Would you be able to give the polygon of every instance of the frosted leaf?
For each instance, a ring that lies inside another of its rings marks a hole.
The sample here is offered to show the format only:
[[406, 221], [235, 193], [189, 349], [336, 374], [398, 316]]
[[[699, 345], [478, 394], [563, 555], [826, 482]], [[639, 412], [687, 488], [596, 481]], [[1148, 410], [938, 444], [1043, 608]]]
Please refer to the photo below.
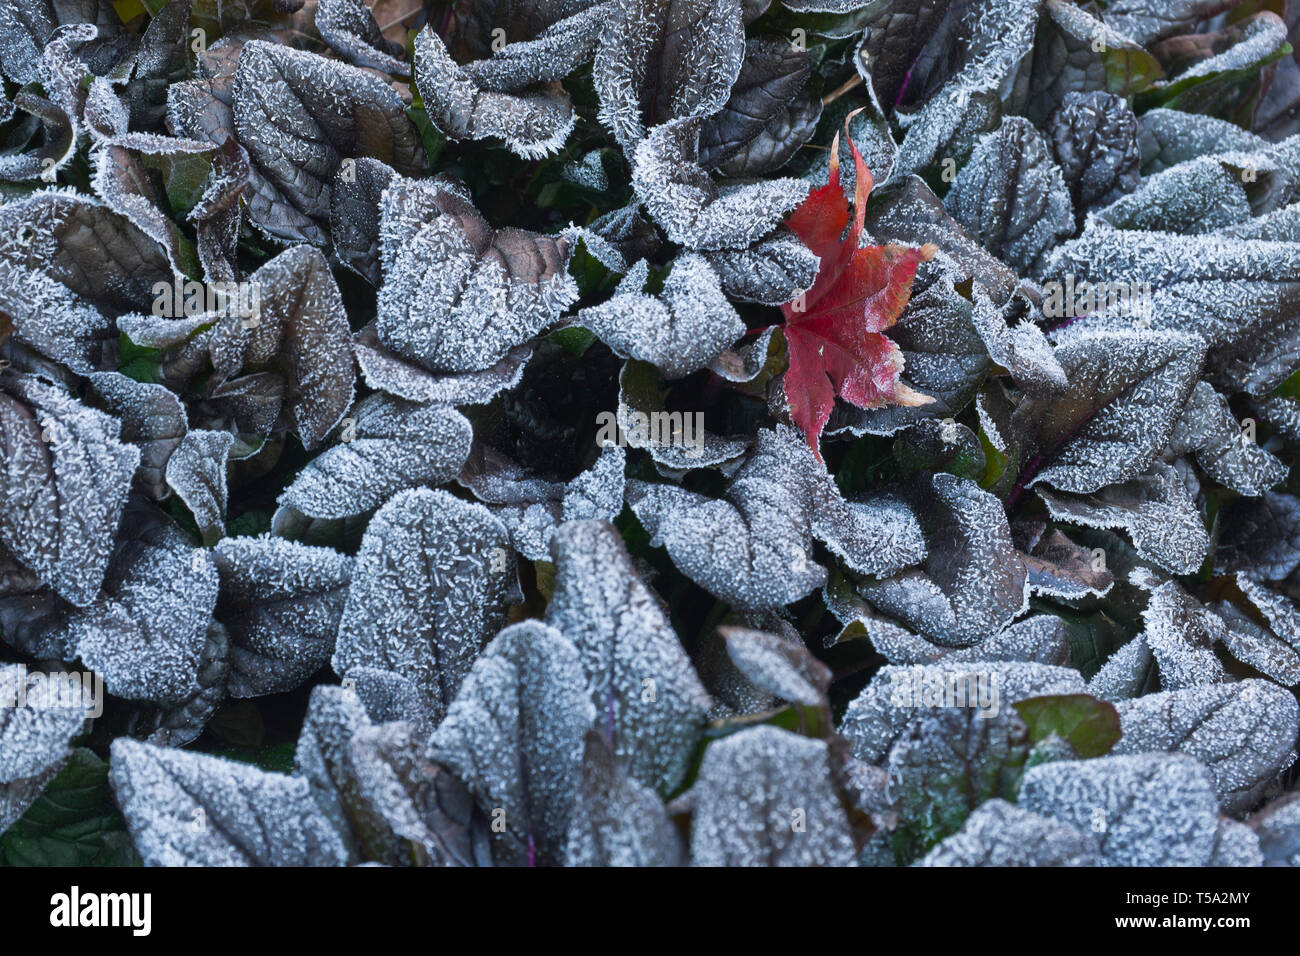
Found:
[[1134, 572], [1136, 583], [1151, 590], [1148, 602], [1142, 614], [1145, 627], [1142, 637], [1154, 655], [1159, 669], [1162, 689], [1174, 690], [1225, 681], [1225, 672], [1213, 650], [1215, 644], [1224, 641], [1226, 628], [1222, 620], [1190, 596], [1175, 582], [1157, 583], [1150, 574], [1140, 570]]
[[1046, 131], [1049, 145], [1070, 191], [1077, 219], [1081, 219], [1084, 211], [1095, 204], [1109, 202], [1134, 189], [1140, 183], [1138, 136], [1138, 122], [1126, 99], [1118, 95], [1098, 90], [1073, 91], [1066, 94], [1060, 107], [1050, 118]]
[[886, 764], [889, 777], [887, 794], [899, 820], [891, 840], [899, 863], [910, 864], [940, 841], [956, 832], [975, 807], [993, 798], [1013, 799], [1031, 744], [1028, 727], [1011, 708], [992, 713], [971, 708], [956, 709], [930, 708], [918, 715], [891, 746]]
[[919, 570], [906, 571], [894, 577], [861, 584], [860, 591], [870, 604], [938, 643], [956, 647], [968, 646], [1005, 627], [1027, 607], [1028, 585], [1026, 568], [1015, 547], [1001, 502], [973, 482], [944, 472], [931, 477], [931, 494], [916, 504], [924, 510], [919, 519], [927, 530], [928, 552]]
[[119, 422], [104, 413], [81, 405], [58, 388], [31, 378], [6, 375], [0, 378], [0, 449], [0, 499], [6, 504], [0, 514], [0, 544], [64, 598], [81, 607], [94, 601], [110, 557], [117, 526], [141, 452], [119, 440]]
[[1118, 199], [1095, 214], [1118, 229], [1163, 231], [1174, 233], [1209, 233], [1245, 222], [1251, 218], [1252, 211], [1240, 175], [1210, 157], [1202, 157], [1145, 178], [1135, 191]]
[[1030, 272], [1043, 253], [1074, 233], [1074, 218], [1069, 193], [1041, 135], [1022, 117], [1006, 118], [997, 132], [982, 139], [954, 181], [944, 203], [955, 220], [991, 252], [1021, 272]]
[[[204, 77], [173, 84], [168, 91], [167, 124], [176, 134], [220, 145], [233, 141], [235, 148], [248, 156], [236, 138], [233, 104], [234, 72], [245, 40], [224, 38], [197, 59]], [[328, 242], [328, 234], [321, 223], [295, 206], [284, 192], [263, 171], [257, 163], [251, 163], [248, 172], [248, 186], [246, 197], [252, 224], [265, 233], [281, 240], [310, 242], [323, 246]]]
[[501, 139], [512, 152], [525, 159], [542, 159], [562, 149], [575, 123], [572, 103], [564, 90], [542, 87], [534, 92], [518, 95], [496, 91], [479, 82], [452, 59], [439, 35], [427, 26], [416, 37], [414, 49], [414, 68], [415, 80], [431, 121], [449, 138], [459, 140]]
[[1256, 867], [1265, 865], [1260, 845], [1260, 839], [1250, 827], [1228, 817], [1220, 817], [1214, 848], [1207, 865], [1213, 867]]
[[992, 799], [983, 803], [967, 818], [960, 831], [945, 839], [915, 865], [927, 867], [1068, 866], [1097, 866], [1101, 858], [1095, 836], [1019, 807], [1002, 799]]
[[1114, 583], [1114, 577], [1102, 561], [1098, 561], [1094, 552], [1075, 543], [1059, 530], [1055, 530], [1034, 544], [1030, 554], [1021, 556], [1027, 570], [1030, 588], [1033, 592], [1066, 599], [1077, 599], [1091, 595], [1099, 597], [1108, 593]]
[[1217, 393], [1207, 382], [1198, 382], [1170, 439], [1169, 453], [1176, 455], [1193, 453], [1198, 465], [1215, 481], [1243, 495], [1258, 496], [1285, 480], [1289, 466], [1245, 436], [1242, 425], [1232, 413], [1225, 398]]
[[40, 797], [48, 785], [67, 764], [57, 763], [35, 776], [23, 778], [9, 783], [0, 783], [0, 834], [4, 833], [13, 823], [17, 822]]
[[561, 80], [590, 61], [596, 52], [601, 32], [611, 13], [609, 4], [595, 3], [550, 25], [535, 39], [519, 42], [508, 42], [489, 58], [464, 65], [463, 72], [487, 91], [516, 92], [535, 84]]
[[398, 94], [377, 76], [316, 54], [253, 39], [243, 45], [233, 83], [233, 124], [239, 139], [275, 195], [254, 191], [248, 198], [251, 219], [272, 234], [294, 239], [304, 233], [281, 224], [278, 204], [287, 204], [302, 220], [321, 224], [329, 218], [333, 178], [343, 159], [368, 156], [382, 161], [403, 174], [418, 174], [428, 164], [421, 139]]
[[1015, 622], [999, 632], [970, 647], [957, 650], [942, 648], [944, 660], [948, 662], [1009, 661], [1033, 662], [1052, 665], [1065, 665], [1069, 663], [1071, 649], [1068, 631], [1062, 619], [1052, 614], [1036, 614]]
[[605, 738], [595, 730], [589, 730], [586, 735], [581, 785], [576, 795], [568, 834], [564, 861], [567, 866], [631, 867], [680, 865], [684, 854], [680, 839], [657, 794], [628, 776], [618, 764]]
[[80, 370], [92, 365], [102, 367], [103, 340], [112, 335], [101, 311], [119, 311], [142, 307], [153, 301], [153, 283], [173, 280], [172, 272], [163, 249], [125, 218], [103, 205], [69, 193], [42, 191], [0, 207], [0, 305], [13, 320], [16, 339]]
[[980, 681], [990, 707], [1008, 708], [1017, 701], [1030, 697], [1084, 692], [1084, 683], [1078, 670], [1036, 663], [999, 661], [975, 662], [945, 660], [935, 664], [908, 666], [886, 666], [877, 671], [871, 682], [848, 706], [838, 730], [852, 742], [854, 756], [869, 763], [878, 763], [885, 757], [894, 741], [924, 709], [926, 696], [955, 688], [970, 703], [978, 703]]
[[[381, 286], [381, 271], [379, 258], [380, 206], [382, 195], [397, 173], [379, 160], [363, 157], [350, 166], [341, 166], [333, 181], [329, 222], [331, 239], [335, 253], [343, 265], [367, 279], [375, 287]], [[359, 0], [338, 0], [338, 2], [359, 2]]]
[[462, 501], [442, 490], [416, 489], [396, 494], [372, 519], [364, 537], [338, 630], [338, 643], [332, 661], [335, 671], [346, 677], [353, 668], [361, 666], [395, 671], [416, 683], [436, 720], [446, 713], [479, 651], [505, 623], [507, 607], [517, 599], [516, 568], [505, 527], [482, 506]]
[[971, 322], [994, 363], [1008, 370], [1013, 380], [1027, 392], [1037, 396], [1059, 394], [1067, 390], [1068, 384], [1066, 376], [1049, 343], [1038, 326], [1027, 320], [1023, 320], [1014, 326], [1009, 326], [982, 286], [972, 285], [973, 306], [971, 313]]
[[708, 117], [700, 131], [700, 164], [706, 168], [718, 167], [739, 152], [784, 111], [806, 83], [811, 72], [811, 65], [807, 52], [784, 38], [772, 37], [756, 37], [747, 41], [744, 58], [727, 101], [719, 111]]
[[1287, 42], [1288, 25], [1281, 17], [1266, 11], [1261, 12], [1219, 32], [1216, 41], [1229, 43], [1226, 49], [1196, 62], [1178, 74], [1178, 81], [1199, 77], [1210, 79], [1219, 74], [1256, 67]]
[[113, 742], [110, 778], [133, 841], [148, 866], [339, 866], [349, 862], [343, 841], [313, 801], [306, 779], [265, 772], [252, 765], [193, 752], [162, 748], [121, 737]]
[[574, 321], [590, 330], [619, 356], [652, 363], [669, 379], [680, 378], [708, 365], [715, 357], [745, 332], [745, 325], [724, 294], [719, 277], [703, 256], [686, 251], [675, 259], [659, 297], [632, 292], [618, 293], [602, 304], [581, 310]]
[[227, 460], [236, 437], [229, 431], [189, 430], [168, 459], [165, 473], [167, 483], [194, 516], [195, 522], [205, 539], [218, 539], [223, 532], [228, 497], [227, 482]]
[[512, 43], [535, 37], [557, 22], [593, 5], [593, 0], [469, 0], [458, 13], [456, 30], [458, 47], [467, 57], [485, 57], [492, 51], [494, 40], [499, 41], [502, 35], [494, 32], [498, 27], [504, 31], [506, 41]]
[[1222, 600], [1211, 606], [1227, 627], [1220, 640], [1233, 656], [1283, 685], [1290, 687], [1300, 683], [1300, 652], [1259, 624], [1234, 605]]
[[504, 832], [493, 832], [494, 859], [508, 865], [549, 865], [563, 860], [574, 797], [580, 786], [584, 735], [596, 715], [587, 693], [581, 657], [571, 642], [553, 629], [537, 621], [526, 621], [503, 630], [478, 657], [458, 696], [430, 742], [430, 757], [450, 767], [468, 786], [483, 814], [504, 823]]
[[209, 627], [217, 597], [218, 575], [209, 553], [192, 547], [184, 534], [159, 513], [127, 511], [126, 522], [131, 531], [118, 541], [98, 600], [69, 614], [66, 628], [80, 660], [102, 675], [108, 692], [120, 697], [167, 705], [183, 701], [199, 690], [198, 675], [203, 666]]
[[640, 580], [616, 530], [606, 521], [577, 521], [559, 527], [551, 543], [556, 567], [554, 591], [547, 613], [547, 622], [571, 641], [579, 653], [598, 728], [612, 746], [615, 754], [631, 777], [662, 794], [671, 793], [685, 777], [711, 701], [671, 626], [657, 596]]
[[261, 266], [248, 280], [260, 291], [254, 300], [257, 310], [251, 317], [229, 309], [216, 325], [209, 345], [218, 384], [241, 372], [273, 370], [284, 377], [288, 402], [285, 410], [292, 426], [308, 450], [319, 444], [342, 418], [352, 401], [355, 370], [350, 338], [351, 332], [340, 291], [321, 251], [302, 245], [290, 248]]
[[474, 447], [458, 479], [461, 484], [471, 490], [478, 499], [489, 504], [527, 504], [563, 498], [568, 485], [541, 478], [490, 446], [478, 442]]
[[399, 721], [410, 723], [427, 736], [434, 730], [435, 722], [421, 692], [414, 682], [404, 676], [388, 670], [361, 666], [353, 668], [347, 677], [370, 718], [374, 723], [385, 723]]
[[491, 866], [488, 823], [476, 808], [469, 788], [443, 767], [430, 762], [424, 754], [427, 737], [407, 723], [389, 723], [381, 726], [361, 727], [348, 743], [347, 759], [357, 780], [357, 801], [367, 803], [399, 839], [397, 862], [413, 861], [426, 866]]
[[227, 627], [232, 638], [230, 692], [237, 699], [292, 690], [329, 662], [352, 575], [353, 559], [330, 549], [310, 546], [265, 535], [255, 538], [229, 538], [219, 542], [212, 554], [221, 579], [216, 615]]
[[[743, 635], [762, 634], [783, 647], [776, 650], [779, 655], [783, 649], [794, 655], [796, 645], [803, 650], [802, 638], [788, 629], [788, 624], [768, 615], [733, 615], [724, 619], [725, 623], [709, 633], [696, 648], [692, 658], [698, 674], [714, 702], [708, 716], [713, 721], [764, 714], [769, 716], [784, 705], [774, 695], [751, 681], [730, 656], [723, 630], [736, 630]], [[794, 687], [808, 684], [789, 665], [782, 665], [778, 656], [778, 673], [786, 674]], [[753, 631], [755, 626], [772, 626], [772, 633]], [[808, 711], [800, 709], [798, 716], [802, 717]]]
[[[1031, 768], [1024, 776], [1018, 801], [1021, 808], [1055, 819], [1085, 833], [1094, 833], [1106, 866], [1205, 866], [1214, 851], [1218, 827], [1217, 802], [1206, 771], [1197, 761], [1184, 755], [1142, 754], [1130, 756], [1109, 756], [1083, 761], [1056, 761]], [[1094, 828], [1094, 819], [1105, 829]]]
[[1157, 461], [1146, 474], [1129, 481], [1108, 486], [1093, 495], [1077, 496], [1056, 493], [1040, 487], [1038, 491], [1054, 520], [1091, 528], [1122, 528], [1129, 534], [1139, 555], [1175, 573], [1190, 574], [1197, 570], [1204, 560], [1210, 542], [1200, 512], [1173, 468]]
[[1300, 401], [1283, 397], [1270, 397], [1260, 400], [1253, 401], [1250, 406], [1262, 420], [1288, 444], [1300, 443]]
[[[1158, 61], [1132, 38], [1085, 10], [1070, 3], [1051, 0], [1043, 6], [1045, 15], [1040, 18], [1032, 51], [1016, 80], [1026, 117], [1039, 126], [1069, 100], [1073, 92], [1111, 89], [1111, 81], [1122, 94], [1164, 73]], [[1093, 47], [1103, 45], [1106, 55], [1099, 54]]]
[[716, 500], [674, 486], [637, 484], [629, 489], [629, 502], [651, 537], [651, 546], [664, 545], [677, 569], [706, 590], [740, 610], [774, 609], [796, 601], [826, 582], [826, 571], [813, 560], [813, 536], [810, 518], [811, 492], [797, 449], [806, 446], [789, 428], [776, 432], [761, 429], [755, 450], [737, 472], [728, 489], [726, 501]]
[[[904, 246], [922, 246], [929, 241], [935, 243], [942, 253], [920, 268], [917, 292], [940, 280], [951, 280], [959, 285], [966, 277], [983, 286], [995, 303], [1008, 303], [1022, 282], [1015, 272], [972, 239], [948, 214], [943, 204], [919, 176], [908, 176], [893, 189], [881, 191], [867, 207], [866, 229], [876, 241]], [[841, 157], [841, 170], [845, 168], [845, 157]], [[897, 325], [888, 332], [892, 337]]]
[[723, 107], [740, 72], [745, 50], [745, 38], [739, 2], [712, 3], [707, 0], [614, 0], [595, 58], [592, 77], [600, 100], [599, 118], [628, 154], [649, 129], [674, 119], [709, 116]]
[[39, 579], [28, 570], [15, 563], [11, 557], [0, 552], [4, 565], [4, 575], [0, 582], [5, 585], [6, 596], [0, 599], [0, 639], [29, 657], [41, 660], [73, 660], [76, 649], [70, 646], [65, 622], [72, 607], [47, 587], [42, 587]]
[[825, 639], [828, 646], [865, 637], [876, 651], [893, 664], [910, 664], [933, 663], [952, 650], [948, 648], [942, 648], [887, 619], [876, 614], [857, 593], [852, 584], [841, 575], [834, 575], [823, 589], [822, 595], [828, 609], [843, 626], [839, 634]]
[[1144, 45], [1174, 34], [1190, 32], [1198, 22], [1211, 15], [1220, 4], [1215, 0], [1164, 0], [1158, 3], [1151, 0], [1115, 0], [1107, 6], [1106, 19], [1110, 26], [1131, 36], [1135, 41]]
[[931, 165], [940, 156], [963, 157], [972, 147], [974, 137], [995, 127], [999, 118], [998, 94], [1000, 85], [1012, 74], [1032, 45], [1040, 4], [1034, 0], [995, 1], [969, 5], [964, 13], [962, 35], [955, 45], [954, 55], [959, 57], [960, 68], [919, 111], [902, 119], [906, 131], [890, 181]]
[[566, 522], [593, 519], [612, 522], [623, 509], [625, 485], [626, 453], [623, 448], [615, 445], [603, 447], [599, 458], [590, 469], [580, 474], [568, 483], [562, 503], [562, 520]]
[[227, 697], [227, 681], [230, 669], [230, 638], [221, 622], [210, 620], [196, 674], [196, 687], [178, 701], [158, 705], [138, 704], [131, 712], [125, 730], [130, 736], [162, 746], [181, 747], [193, 741], [203, 732], [207, 723]]
[[578, 298], [577, 286], [566, 270], [572, 248], [566, 239], [510, 228], [495, 231], [467, 200], [438, 182], [394, 180], [382, 194], [380, 244], [385, 280], [379, 295], [377, 327], [379, 341], [393, 352], [428, 369], [462, 372], [485, 370], [554, 321]]
[[550, 542], [555, 530], [565, 521], [596, 519], [612, 522], [622, 510], [624, 500], [626, 452], [618, 445], [605, 445], [593, 466], [563, 485], [537, 478], [486, 445], [477, 448], [458, 480], [472, 491], [506, 527], [514, 550], [529, 560], [551, 562]]
[[732, 298], [769, 305], [782, 305], [811, 287], [816, 277], [819, 260], [797, 237], [785, 232], [776, 232], [745, 249], [723, 250], [707, 253], [703, 256], [720, 278], [723, 290]]
[[1271, 630], [1292, 646], [1300, 650], [1300, 614], [1292, 600], [1269, 589], [1249, 575], [1240, 572], [1233, 576], [1237, 586], [1255, 607], [1267, 622]]
[[353, 424], [345, 427], [353, 437], [320, 453], [279, 497], [279, 503], [315, 518], [342, 518], [363, 513], [378, 506], [403, 489], [426, 484], [443, 484], [456, 476], [469, 452], [473, 432], [468, 421], [455, 410], [439, 405], [418, 405], [382, 395], [371, 395], [352, 409]]
[[[1153, 332], [1084, 332], [1065, 337], [1055, 353], [1069, 380], [1068, 395], [1058, 398], [1028, 398], [1015, 409], [1010, 426], [1022, 443], [1026, 462], [1032, 454], [1043, 464], [1028, 484], [1045, 482], [1062, 491], [1088, 493], [1107, 485], [1139, 478], [1167, 442], [1197, 379], [1205, 347], [1194, 336]], [[1086, 404], [1072, 399], [1075, 395], [1091, 396]]]
[[319, 686], [313, 689], [297, 742], [294, 757], [294, 773], [307, 781], [312, 796], [323, 814], [348, 845], [349, 856], [357, 856], [359, 845], [363, 856], [396, 864], [391, 844], [392, 833], [370, 806], [354, 797], [359, 782], [347, 759], [348, 745], [358, 731], [371, 725], [358, 696], [346, 689], [330, 686]]
[[870, 641], [873, 647], [892, 664], [932, 664], [942, 660], [948, 662], [1015, 661], [1059, 665], [1068, 664], [1070, 656], [1069, 634], [1060, 618], [1050, 614], [1034, 615], [1012, 624], [1004, 630], [970, 647], [958, 649], [938, 645], [870, 612], [864, 603], [859, 601], [860, 608], [847, 620], [837, 611], [837, 616], [849, 626], [838, 636], [837, 643], [857, 637], [855, 624]]
[[69, 686], [55, 686], [55, 672], [49, 672], [46, 683], [35, 679], [35, 672], [29, 674], [28, 667], [18, 664], [0, 664], [0, 700], [5, 703], [0, 709], [0, 784], [6, 787], [39, 777], [59, 767], [70, 754], [69, 742], [81, 734], [91, 708], [89, 693], [69, 692]]
[[743, 249], [770, 233], [808, 196], [809, 183], [793, 179], [771, 179], [719, 188], [697, 162], [700, 119], [685, 119], [666, 123], [653, 129], [632, 153], [632, 184], [637, 196], [664, 230], [670, 240], [695, 250]]
[[955, 276], [948, 273], [911, 298], [897, 323], [889, 329], [889, 338], [897, 343], [902, 353], [907, 380], [912, 387], [934, 398], [934, 402], [918, 407], [893, 406], [872, 410], [863, 410], [841, 404], [832, 414], [826, 429], [826, 434], [848, 431], [854, 434], [891, 435], [919, 421], [952, 417], [968, 404], [992, 366], [987, 349], [973, 321], [973, 303], [954, 288]]
[[[818, 83], [807, 83], [787, 105], [778, 112], [756, 136], [718, 166], [718, 172], [735, 179], [753, 179], [769, 175], [787, 164], [815, 135], [824, 110]], [[887, 167], [881, 166], [881, 179]], [[871, 156], [870, 161], [877, 161], [879, 157]]]
[[1258, 834], [1259, 846], [1266, 866], [1300, 866], [1300, 795], [1289, 793], [1271, 802], [1249, 818], [1248, 825]]
[[[1046, 273], [1058, 276], [1073, 275], [1076, 289], [1084, 283], [1149, 283], [1149, 296], [1143, 291], [1143, 306], [1150, 305], [1149, 326], [1152, 330], [1194, 334], [1209, 344], [1208, 379], [1221, 387], [1260, 396], [1279, 384], [1294, 368], [1289, 358], [1300, 283], [1291, 278], [1300, 273], [1300, 247], [1293, 243], [1208, 236], [1180, 236], [1108, 228], [1094, 219], [1081, 236], [1054, 249]], [[1118, 316], [1086, 320], [1088, 325], [1131, 326], [1133, 317]]]
[[[684, 472], [689, 469], [716, 467], [724, 471], [733, 470], [751, 442], [744, 437], [729, 438], [716, 435], [706, 429], [700, 434], [693, 434], [694, 442], [677, 442], [668, 437], [679, 431], [684, 437], [689, 423], [693, 424], [697, 419], [688, 418], [688, 413], [667, 411], [662, 384], [656, 369], [648, 363], [628, 361], [619, 375], [619, 401], [616, 416], [621, 436], [629, 447], [646, 449], [661, 473]], [[717, 361], [725, 361], [731, 356], [724, 350]], [[654, 425], [656, 421], [660, 423], [657, 437]]]
[[719, 629], [731, 662], [758, 690], [766, 692], [779, 699], [810, 707], [823, 707], [827, 705], [827, 696], [832, 676], [830, 669], [814, 657], [801, 642], [793, 643], [778, 635], [746, 628], [724, 627]]
[[756, 338], [721, 352], [709, 365], [710, 371], [727, 381], [740, 383], [751, 382], [761, 374], [767, 364], [771, 342], [775, 327], [769, 327]]
[[1112, 753], [1127, 754], [1155, 751], [1188, 754], [1205, 765], [1226, 814], [1249, 810], [1277, 774], [1286, 769], [1295, 757], [1291, 750], [1300, 726], [1300, 710], [1291, 691], [1265, 680], [1247, 679], [1235, 683], [1207, 685], [1159, 693], [1117, 703], [1123, 735]]
[[1148, 681], [1148, 674], [1154, 666], [1154, 656], [1144, 636], [1140, 634], [1114, 652], [1087, 684], [1088, 693], [1100, 699], [1115, 702], [1140, 696]]
[[371, 10], [363, 0], [320, 0], [315, 8], [314, 23], [322, 38], [329, 47], [355, 66], [371, 68], [402, 77], [410, 76], [410, 68], [405, 62], [405, 48], [385, 38]]
[[168, 84], [187, 78], [189, 71], [189, 27], [192, 5], [190, 0], [170, 0], [150, 20], [140, 39], [140, 46], [126, 91], [130, 109], [131, 126], [135, 129], [153, 129], [163, 124]]
[[812, 532], [844, 565], [861, 574], [887, 575], [923, 562], [927, 554], [927, 544], [916, 515], [906, 502], [890, 493], [872, 495], [860, 501], [843, 501], [831, 478], [808, 457], [803, 463], [813, 474], [814, 490], [810, 515]]
[[1244, 572], [1267, 581], [1284, 580], [1300, 566], [1300, 500], [1289, 494], [1265, 491], [1260, 497], [1225, 503], [1221, 511], [1219, 541], [1215, 553], [1215, 568], [1217, 573]]
[[187, 413], [175, 394], [163, 385], [142, 383], [116, 372], [101, 372], [89, 376], [92, 385], [111, 413], [121, 422], [120, 440], [139, 446], [140, 462], [134, 478], [134, 487], [156, 499], [164, 497], [169, 491], [163, 475], [168, 460], [187, 432]]
[[713, 743], [706, 749], [695, 784], [685, 796], [692, 807], [690, 857], [692, 866], [853, 866], [856, 853], [845, 812], [831, 784], [827, 743], [765, 725], [740, 731]]
[[0, 157], [0, 180], [19, 182], [36, 180], [50, 168], [57, 170], [65, 168], [76, 155], [77, 148], [78, 124], [62, 109], [43, 97], [28, 92], [18, 92], [11, 103], [0, 98], [0, 115], [5, 123], [12, 118], [17, 108], [40, 121], [45, 131], [45, 142], [37, 148]]
[[309, 781], [313, 796], [338, 833], [345, 834], [351, 855], [392, 866], [409, 865], [413, 860], [428, 866], [474, 865], [478, 848], [485, 848], [486, 830], [483, 821], [475, 816], [473, 800], [464, 785], [444, 769], [424, 759], [424, 738], [408, 723], [371, 724], [355, 693], [335, 687], [317, 687], [313, 692], [295, 753], [295, 769]]
[[209, 174], [198, 170], [211, 170], [216, 152], [212, 144], [195, 140], [136, 134], [102, 144], [91, 157], [93, 173], [92, 186], [108, 207], [123, 216], [166, 251], [172, 268], [178, 275], [193, 270], [191, 250], [182, 230], [163, 210], [168, 207], [165, 191], [156, 186], [151, 176], [151, 167], [156, 168], [166, 181]]
[[380, 344], [374, 325], [369, 325], [354, 338], [354, 353], [367, 384], [388, 394], [416, 402], [457, 406], [486, 404], [502, 392], [509, 391], [518, 385], [533, 351], [530, 345], [516, 346], [494, 365], [484, 371], [453, 373], [434, 373], [394, 355]]
[[1151, 175], [1203, 156], [1217, 155], [1224, 152], [1252, 153], [1268, 147], [1266, 141], [1235, 124], [1223, 119], [1180, 110], [1160, 108], [1144, 113], [1140, 120], [1139, 142], [1143, 175]]
[[611, 211], [593, 221], [589, 230], [601, 237], [622, 259], [624, 264], [620, 269], [607, 264], [607, 268], [620, 272], [624, 271], [627, 263], [655, 256], [663, 244], [658, 230], [640, 214], [640, 203], [634, 200], [626, 206]]

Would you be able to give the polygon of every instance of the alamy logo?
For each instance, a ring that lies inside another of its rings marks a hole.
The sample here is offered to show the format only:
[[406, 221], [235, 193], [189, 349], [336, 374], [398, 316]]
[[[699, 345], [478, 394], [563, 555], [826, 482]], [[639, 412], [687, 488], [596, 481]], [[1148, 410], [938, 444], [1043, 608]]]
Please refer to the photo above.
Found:
[[892, 706], [906, 708], [932, 708], [949, 707], [977, 709], [981, 718], [992, 718], [998, 714], [1000, 701], [999, 674], [976, 671], [937, 671], [912, 668], [892, 672], [889, 700]]
[[1054, 280], [1043, 283], [1043, 289], [1048, 294], [1042, 309], [1047, 318], [1078, 318], [1095, 313], [1104, 312], [1109, 315], [1130, 316], [1149, 321], [1152, 315], [1152, 291], [1149, 282], [1093, 282], [1086, 280], [1076, 282], [1076, 277], [1068, 273], [1063, 282]]
[[54, 894], [51, 898], [50, 925], [56, 927], [130, 927], [134, 936], [148, 936], [151, 931], [151, 893], [81, 893], [78, 886], [73, 885], [68, 893]]
[[640, 448], [684, 448], [690, 457], [702, 456], [704, 445], [704, 416], [702, 412], [688, 413], [660, 411], [649, 413], [634, 411], [628, 413], [622, 429], [615, 412], [605, 411], [597, 415], [598, 432], [596, 438], [597, 445], [615, 444]]
[[10, 708], [17, 710], [26, 708], [39, 710], [68, 709], [84, 710], [87, 717], [98, 718], [102, 716], [104, 707], [104, 687], [102, 675], [92, 671], [73, 671], [53, 672], [29, 671], [25, 665], [15, 665], [0, 671], [0, 711]]
[[152, 306], [152, 315], [171, 318], [192, 317], [213, 313], [224, 315], [235, 315], [244, 320], [255, 320], [260, 314], [260, 282], [226, 282], [204, 283], [191, 280], [183, 283], [160, 281], [153, 284], [152, 291], [155, 297]]

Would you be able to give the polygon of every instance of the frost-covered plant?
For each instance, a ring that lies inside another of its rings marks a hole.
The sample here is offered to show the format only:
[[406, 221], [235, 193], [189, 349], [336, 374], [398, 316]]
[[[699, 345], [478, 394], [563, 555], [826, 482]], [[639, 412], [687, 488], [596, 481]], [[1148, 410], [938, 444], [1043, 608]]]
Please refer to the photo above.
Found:
[[3, 862], [298, 865], [1300, 865], [1295, 759], [1300, 719], [1300, 475], [1300, 196], [1300, 4], [1191, 0], [335, 0], [217, 4], [206, 0], [11, 0], [0, 5], [0, 853]]

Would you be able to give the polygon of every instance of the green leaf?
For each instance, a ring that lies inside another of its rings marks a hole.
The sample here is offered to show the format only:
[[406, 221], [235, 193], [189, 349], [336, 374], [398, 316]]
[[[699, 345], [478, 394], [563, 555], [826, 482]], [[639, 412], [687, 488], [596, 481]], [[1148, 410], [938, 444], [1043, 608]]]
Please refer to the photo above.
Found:
[[554, 331], [548, 336], [548, 340], [561, 346], [575, 356], [581, 356], [595, 340], [595, 336], [591, 331], [579, 326], [571, 326]]
[[109, 765], [88, 749], [77, 748], [68, 763], [22, 817], [0, 836], [0, 861], [12, 866], [138, 866], [139, 860], [114, 801], [108, 782]]
[[446, 137], [434, 127], [426, 112], [422, 101], [415, 95], [411, 106], [407, 108], [407, 114], [419, 131], [425, 151], [431, 166], [435, 164], [447, 143]]
[[1038, 696], [1019, 701], [1013, 705], [1030, 730], [1032, 740], [1037, 743], [1054, 734], [1069, 742], [1081, 758], [1099, 757], [1108, 753], [1121, 736], [1120, 719], [1117, 710], [1110, 702], [1099, 700], [1087, 694]]

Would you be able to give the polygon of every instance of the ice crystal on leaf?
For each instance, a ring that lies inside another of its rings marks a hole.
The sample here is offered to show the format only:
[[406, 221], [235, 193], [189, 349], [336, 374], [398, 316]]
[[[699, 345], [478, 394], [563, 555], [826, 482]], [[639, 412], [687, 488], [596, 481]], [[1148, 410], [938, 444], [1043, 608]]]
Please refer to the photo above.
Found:
[[505, 529], [483, 506], [461, 501], [440, 490], [416, 489], [397, 494], [379, 510], [367, 528], [338, 627], [339, 640], [333, 656], [334, 670], [345, 676], [355, 667], [381, 668], [399, 673], [416, 682], [436, 718], [445, 713], [481, 648], [505, 624], [507, 600], [517, 591], [515, 564]]
[[570, 641], [538, 621], [516, 624], [496, 637], [479, 656], [430, 744], [430, 756], [452, 768], [467, 783], [483, 813], [503, 815], [504, 829], [493, 834], [494, 854], [500, 859], [517, 864], [556, 864], [563, 860], [575, 794], [580, 786], [584, 736], [596, 713], [587, 692], [581, 656]]
[[825, 742], [804, 737], [770, 726], [761, 726], [741, 731], [711, 744], [705, 752], [698, 779], [684, 799], [692, 809], [690, 859], [693, 866], [852, 866], [855, 853], [843, 807], [830, 787], [827, 779], [828, 749]]

